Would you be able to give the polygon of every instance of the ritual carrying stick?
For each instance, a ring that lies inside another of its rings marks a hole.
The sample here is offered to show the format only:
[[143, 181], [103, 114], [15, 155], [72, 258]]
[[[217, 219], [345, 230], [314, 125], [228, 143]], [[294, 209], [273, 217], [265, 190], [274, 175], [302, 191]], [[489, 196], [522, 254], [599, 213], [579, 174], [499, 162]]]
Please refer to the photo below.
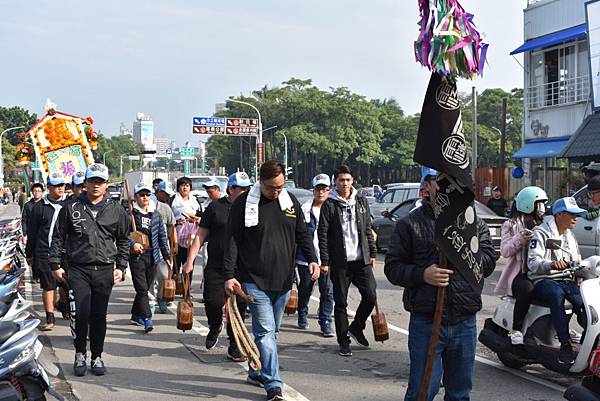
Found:
[[[428, 396], [429, 388], [433, 366], [440, 330], [444, 307], [445, 297], [445, 287], [438, 287], [437, 292], [437, 298], [430, 342], [427, 357], [423, 379], [419, 393], [418, 401], [426, 401]], [[443, 269], [447, 269], [447, 256], [440, 252], [439, 263], [439, 267]]]

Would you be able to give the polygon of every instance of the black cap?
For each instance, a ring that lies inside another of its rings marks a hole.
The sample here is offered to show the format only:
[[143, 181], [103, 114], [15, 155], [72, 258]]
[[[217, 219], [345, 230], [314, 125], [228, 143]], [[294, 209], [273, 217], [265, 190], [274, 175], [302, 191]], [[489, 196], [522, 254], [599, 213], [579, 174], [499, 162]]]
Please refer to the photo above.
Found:
[[589, 180], [588, 185], [588, 191], [596, 191], [600, 190], [600, 175], [596, 175]]

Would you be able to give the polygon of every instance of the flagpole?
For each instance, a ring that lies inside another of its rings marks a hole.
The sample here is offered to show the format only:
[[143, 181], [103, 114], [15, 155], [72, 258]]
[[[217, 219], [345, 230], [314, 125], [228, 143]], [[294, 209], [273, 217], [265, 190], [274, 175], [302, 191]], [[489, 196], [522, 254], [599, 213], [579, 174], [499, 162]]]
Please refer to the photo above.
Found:
[[[428, 396], [431, 377], [440, 331], [445, 301], [445, 287], [438, 287], [437, 292], [437, 297], [431, 337], [426, 362], [424, 374], [418, 397], [418, 401], [426, 401]], [[439, 267], [443, 269], [447, 269], [447, 259], [446, 255], [439, 251]]]

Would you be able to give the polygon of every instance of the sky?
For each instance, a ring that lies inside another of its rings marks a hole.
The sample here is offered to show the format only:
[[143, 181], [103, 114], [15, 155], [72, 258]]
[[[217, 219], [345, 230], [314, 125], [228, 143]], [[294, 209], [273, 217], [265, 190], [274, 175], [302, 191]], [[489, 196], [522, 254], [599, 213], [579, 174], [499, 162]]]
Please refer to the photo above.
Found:
[[[162, 0], [104, 0], [100, 1], [62, 0], [0, 1], [0, 106], [22, 106], [40, 116], [47, 98], [58, 104], [58, 110], [95, 119], [95, 129], [109, 135], [118, 134], [121, 121], [131, 128], [136, 112], [144, 112], [155, 121], [155, 136], [172, 138], [180, 146], [187, 140], [197, 142], [198, 137], [191, 134], [192, 116], [212, 116], [216, 104], [231, 96], [248, 95], [255, 89], [277, 86], [290, 78], [310, 79], [321, 89], [344, 86], [368, 98], [395, 98], [407, 114], [419, 113], [430, 73], [414, 61], [413, 42], [418, 34], [418, 0]], [[490, 45], [484, 76], [473, 81], [459, 81], [459, 90], [469, 92], [474, 84], [480, 93], [486, 88], [510, 89], [523, 86], [523, 70], [509, 52], [522, 44], [524, 0], [462, 0], [463, 7], [475, 15], [475, 23]], [[244, 117], [255, 117], [250, 109]]]

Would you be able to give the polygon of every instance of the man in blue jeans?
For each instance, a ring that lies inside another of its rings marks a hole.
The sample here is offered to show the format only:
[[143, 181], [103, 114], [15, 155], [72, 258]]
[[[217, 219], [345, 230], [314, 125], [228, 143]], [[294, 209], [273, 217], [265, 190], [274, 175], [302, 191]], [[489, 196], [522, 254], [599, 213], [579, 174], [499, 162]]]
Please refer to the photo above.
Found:
[[[436, 174], [426, 171], [423, 178], [425, 196], [421, 206], [411, 211], [408, 216], [398, 221], [391, 239], [385, 262], [385, 274], [392, 284], [404, 287], [403, 300], [405, 309], [410, 312], [409, 337], [410, 373], [408, 386], [404, 400], [409, 401], [417, 400], [425, 369], [437, 298], [437, 287], [447, 287], [444, 312], [428, 392], [427, 400], [431, 401], [439, 390], [440, 382], [443, 382], [445, 391], [444, 401], [467, 401], [472, 387], [472, 377], [476, 347], [476, 312], [482, 308], [481, 290], [475, 290], [450, 262], [448, 268], [441, 268], [437, 265], [439, 256], [434, 237], [434, 213], [432, 205], [435, 201], [438, 189]], [[480, 261], [483, 274], [486, 278], [494, 271], [496, 258], [488, 227], [481, 219], [477, 218]]]
[[[328, 175], [324, 174], [319, 174], [313, 178], [312, 182], [313, 194], [313, 199], [303, 204], [302, 209], [307, 226], [309, 234], [312, 237], [316, 256], [320, 265], [319, 254], [319, 245], [317, 231], [321, 207], [328, 197], [330, 189], [330, 179]], [[308, 263], [301, 251], [298, 251], [296, 263], [299, 275], [298, 292], [298, 327], [303, 330], [308, 329], [308, 322], [307, 318], [310, 298], [314, 285], [310, 272], [308, 268]], [[333, 337], [334, 333], [332, 329], [331, 324], [334, 300], [333, 297], [333, 284], [325, 269], [318, 280], [319, 285], [320, 299], [318, 316], [321, 332], [324, 337]]]
[[[585, 327], [585, 313], [579, 288], [568, 273], [562, 276], [561, 272], [569, 267], [571, 261], [582, 261], [577, 241], [571, 230], [576, 224], [577, 217], [587, 213], [584, 209], [579, 208], [574, 198], [570, 197], [557, 199], [553, 205], [552, 210], [553, 218], [547, 219], [533, 229], [533, 236], [529, 244], [527, 265], [529, 270], [528, 277], [534, 282], [534, 297], [545, 301], [550, 305], [552, 321], [561, 345], [558, 355], [558, 362], [565, 364], [573, 364], [575, 357], [569, 332], [569, 318], [566, 313], [564, 304], [566, 299], [570, 301], [581, 325]], [[557, 239], [562, 243], [559, 250], [546, 248], [546, 239]], [[547, 277], [552, 273], [552, 278]]]
[[285, 190], [284, 166], [279, 161], [269, 160], [262, 165], [259, 172], [260, 180], [249, 191], [239, 196], [231, 207], [225, 239], [224, 275], [226, 293], [233, 295], [235, 286], [239, 286], [256, 300], [249, 305], [252, 318], [252, 330], [257, 347], [260, 353], [261, 371], [255, 371], [249, 367], [247, 382], [264, 387], [267, 393], [267, 401], [279, 401], [284, 400], [282, 393], [283, 382], [280, 377], [276, 338], [279, 330], [285, 307], [288, 301], [294, 275], [296, 245], [306, 257], [312, 280], [317, 280], [321, 272], [316, 260], [312, 240], [308, 233], [301, 207], [297, 199]]

